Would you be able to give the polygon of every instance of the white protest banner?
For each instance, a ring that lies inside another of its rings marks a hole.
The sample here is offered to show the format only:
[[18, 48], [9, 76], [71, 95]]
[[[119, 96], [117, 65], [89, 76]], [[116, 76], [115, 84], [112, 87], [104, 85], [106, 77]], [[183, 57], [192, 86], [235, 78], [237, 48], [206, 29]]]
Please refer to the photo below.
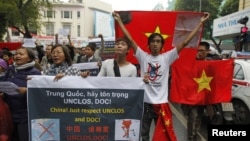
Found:
[[141, 77], [91, 77], [83, 78], [79, 76], [66, 76], [58, 81], [53, 81], [54, 76], [32, 76], [32, 79], [28, 81], [28, 108], [30, 135], [30, 141], [51, 140], [71, 141], [74, 140], [89, 141], [100, 140], [104, 141], [125, 140], [129, 140], [140, 141], [140, 133], [143, 110], [144, 88], [145, 84]]

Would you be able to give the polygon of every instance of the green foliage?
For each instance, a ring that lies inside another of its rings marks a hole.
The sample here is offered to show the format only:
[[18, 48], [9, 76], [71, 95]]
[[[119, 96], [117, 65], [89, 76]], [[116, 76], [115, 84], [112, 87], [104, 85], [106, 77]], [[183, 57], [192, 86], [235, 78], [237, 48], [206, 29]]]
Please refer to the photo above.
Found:
[[0, 0], [0, 6], [1, 22], [3, 26], [0, 26], [0, 40], [1, 38], [2, 40], [1, 35], [3, 35], [2, 30], [7, 28], [8, 27], [13, 27], [20, 31], [24, 36], [25, 37], [31, 37], [30, 30], [29, 32], [30, 27], [34, 28], [38, 30], [40, 29], [41, 25], [39, 22], [39, 20], [41, 17], [39, 10], [44, 7], [51, 7], [51, 3], [47, 0]]
[[[175, 10], [187, 11], [200, 12], [208, 12], [210, 13], [210, 17], [208, 22], [207, 23], [204, 28], [203, 37], [203, 38], [208, 39], [210, 39], [214, 41], [215, 42], [215, 41], [212, 36], [212, 32], [213, 20], [219, 17], [221, 15], [217, 14], [220, 12], [220, 7], [222, 4], [224, 0], [176, 0], [175, 6]], [[218, 50], [220, 51], [219, 45], [215, 44]]]
[[239, 0], [226, 0], [222, 6], [221, 7], [220, 16], [223, 16], [228, 15], [232, 13], [237, 12], [239, 8]]

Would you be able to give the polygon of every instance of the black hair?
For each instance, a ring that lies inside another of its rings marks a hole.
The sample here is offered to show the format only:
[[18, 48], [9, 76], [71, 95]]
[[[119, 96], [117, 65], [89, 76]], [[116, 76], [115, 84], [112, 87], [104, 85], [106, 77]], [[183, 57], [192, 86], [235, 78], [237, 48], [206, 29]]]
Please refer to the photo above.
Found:
[[55, 48], [60, 47], [61, 47], [65, 56], [65, 61], [70, 67], [72, 64], [72, 60], [70, 55], [70, 51], [69, 48], [61, 44], [57, 44], [53, 46], [52, 45], [51, 53]]
[[41, 62], [42, 58], [44, 55], [43, 45], [38, 45], [40, 46], [36, 46], [36, 49], [38, 53], [39, 64]]
[[148, 38], [148, 46], [156, 36], [158, 36], [162, 39], [161, 40], [162, 45], [163, 47], [165, 42], [163, 36], [159, 33], [152, 33]]
[[209, 43], [205, 41], [201, 41], [199, 45], [200, 46], [204, 46], [206, 49], [207, 50], [211, 49], [210, 48], [210, 44]]
[[10, 57], [13, 55], [10, 51], [6, 50], [3, 50], [2, 53], [2, 55], [6, 55]]
[[120, 42], [118, 41], [123, 41], [127, 43], [128, 47], [128, 51], [130, 49], [132, 45], [131, 44], [130, 40], [126, 37], [119, 37], [121, 38], [117, 38], [115, 41], [115, 43]]
[[85, 47], [88, 47], [93, 51], [95, 52], [96, 48], [96, 43], [90, 43]]
[[68, 44], [64, 45], [68, 48], [71, 59], [72, 61], [74, 58], [75, 54], [74, 50], [74, 46]]

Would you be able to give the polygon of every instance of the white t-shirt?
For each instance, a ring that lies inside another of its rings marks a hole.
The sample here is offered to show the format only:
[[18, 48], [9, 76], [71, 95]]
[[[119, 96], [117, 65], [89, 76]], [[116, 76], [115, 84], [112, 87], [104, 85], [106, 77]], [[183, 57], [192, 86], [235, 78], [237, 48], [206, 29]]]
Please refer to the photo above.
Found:
[[[113, 66], [114, 68], [114, 59], [106, 59], [106, 60], [102, 62], [101, 70], [100, 71], [97, 76], [106, 76], [113, 77], [115, 76]], [[136, 67], [132, 64], [131, 63], [125, 66], [119, 67], [120, 73], [122, 78], [123, 77], [136, 77], [137, 75], [137, 71]]]
[[149, 80], [150, 80], [149, 84], [146, 84], [145, 91], [144, 102], [152, 104], [156, 104], [167, 103], [168, 101], [168, 81], [170, 65], [179, 57], [176, 47], [171, 50], [167, 52], [161, 54], [157, 56], [153, 56], [144, 51], [139, 47], [137, 47], [136, 56], [137, 59], [140, 65], [141, 73], [142, 77], [145, 73], [149, 73]]

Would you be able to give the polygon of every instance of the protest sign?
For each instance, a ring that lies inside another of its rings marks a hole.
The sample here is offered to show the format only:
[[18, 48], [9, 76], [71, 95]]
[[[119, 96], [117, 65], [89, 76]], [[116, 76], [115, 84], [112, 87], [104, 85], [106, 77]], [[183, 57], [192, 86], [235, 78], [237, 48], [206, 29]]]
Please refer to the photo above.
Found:
[[18, 86], [17, 85], [11, 82], [7, 81], [8, 82], [0, 82], [0, 92], [2, 92], [9, 95], [16, 95], [20, 93], [17, 92]]
[[33, 79], [28, 81], [28, 110], [30, 134], [30, 140], [35, 141], [49, 140], [68, 141], [79, 140], [83, 141], [98, 140], [106, 141], [115, 140], [135, 140], [139, 141], [142, 116], [143, 112], [144, 84], [141, 78], [101, 77], [92, 77], [82, 78], [78, 76], [66, 76], [58, 81], [53, 81], [54, 77], [50, 76], [35, 76], [31, 78]]
[[99, 72], [99, 65], [98, 67], [97, 62], [90, 62], [88, 63], [77, 63], [72, 65], [76, 67], [79, 69], [79, 70], [83, 72], [84, 71], [90, 71], [90, 76], [97, 76]]

